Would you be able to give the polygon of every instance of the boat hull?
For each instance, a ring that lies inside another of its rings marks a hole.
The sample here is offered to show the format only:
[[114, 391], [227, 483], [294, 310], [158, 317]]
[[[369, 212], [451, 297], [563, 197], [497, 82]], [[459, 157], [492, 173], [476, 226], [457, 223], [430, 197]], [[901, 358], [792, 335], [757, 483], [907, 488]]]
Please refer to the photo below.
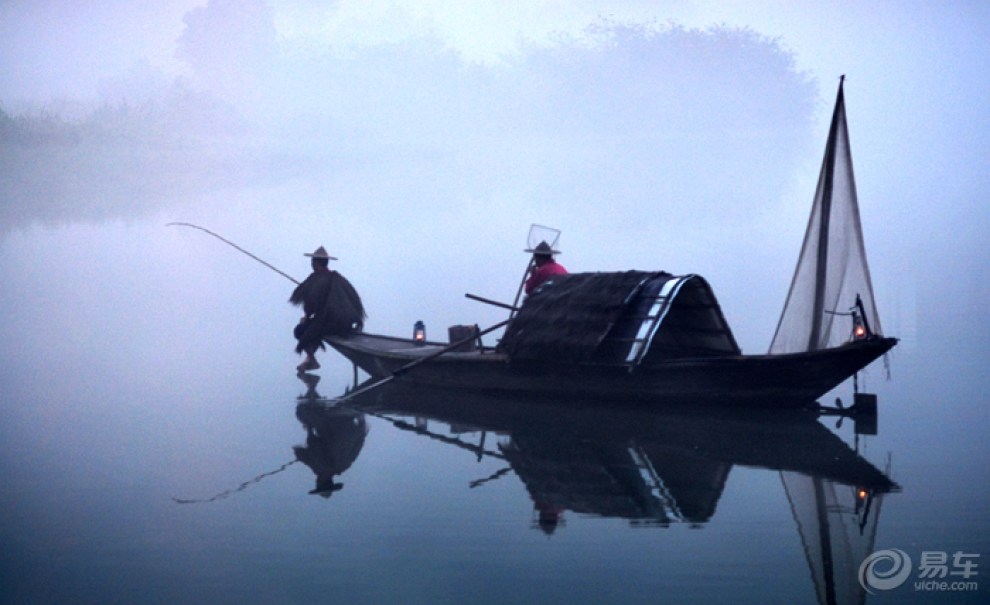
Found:
[[349, 337], [333, 337], [326, 340], [332, 347], [374, 378], [387, 378], [398, 372], [404, 382], [447, 388], [507, 393], [524, 393], [567, 398], [591, 398], [616, 397], [643, 402], [692, 402], [784, 406], [809, 405], [888, 351], [898, 342], [891, 337], [855, 342], [829, 350], [781, 355], [748, 355], [667, 360], [633, 368], [623, 365], [591, 364], [513, 363], [504, 355], [491, 350], [446, 353], [420, 363], [406, 371], [405, 367], [441, 350], [445, 343], [417, 345], [410, 340], [359, 333]]

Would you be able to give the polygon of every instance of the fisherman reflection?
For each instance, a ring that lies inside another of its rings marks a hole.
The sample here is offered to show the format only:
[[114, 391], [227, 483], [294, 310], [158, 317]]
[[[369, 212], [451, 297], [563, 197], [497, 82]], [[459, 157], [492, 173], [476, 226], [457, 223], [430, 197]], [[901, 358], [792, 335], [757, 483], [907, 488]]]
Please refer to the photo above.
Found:
[[315, 488], [308, 493], [328, 498], [343, 487], [342, 483], [337, 482], [333, 479], [347, 470], [357, 458], [364, 444], [368, 430], [364, 415], [348, 408], [332, 407], [311, 403], [302, 403], [297, 406], [296, 415], [307, 431], [306, 445], [293, 447], [297, 459], [310, 468], [315, 475]]
[[298, 397], [298, 399], [313, 402], [318, 401], [322, 399], [317, 390], [317, 387], [321, 379], [319, 375], [303, 372], [299, 372], [297, 376], [306, 386], [307, 390], [306, 393]]
[[321, 245], [316, 251], [304, 255], [311, 257], [312, 272], [291, 294], [289, 302], [297, 306], [302, 305], [304, 314], [294, 331], [294, 335], [298, 341], [296, 352], [306, 354], [304, 361], [296, 367], [299, 372], [318, 369], [320, 365], [315, 358], [316, 349], [326, 349], [322, 338], [332, 335], [345, 335], [361, 331], [366, 315], [358, 293], [347, 279], [339, 273], [328, 268], [329, 261], [338, 259], [329, 255]]

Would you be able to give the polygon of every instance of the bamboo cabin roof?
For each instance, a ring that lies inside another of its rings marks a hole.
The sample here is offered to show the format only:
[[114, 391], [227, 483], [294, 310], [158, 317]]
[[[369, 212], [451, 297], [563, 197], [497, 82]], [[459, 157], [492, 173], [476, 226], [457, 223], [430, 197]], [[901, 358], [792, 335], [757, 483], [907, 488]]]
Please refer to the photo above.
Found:
[[644, 359], [738, 355], [740, 351], [710, 287], [704, 279], [696, 275], [675, 276], [665, 272], [628, 271], [600, 273], [578, 273], [554, 277], [527, 297], [518, 313], [508, 327], [500, 345], [513, 361], [567, 363], [587, 362], [614, 363], [637, 367]]

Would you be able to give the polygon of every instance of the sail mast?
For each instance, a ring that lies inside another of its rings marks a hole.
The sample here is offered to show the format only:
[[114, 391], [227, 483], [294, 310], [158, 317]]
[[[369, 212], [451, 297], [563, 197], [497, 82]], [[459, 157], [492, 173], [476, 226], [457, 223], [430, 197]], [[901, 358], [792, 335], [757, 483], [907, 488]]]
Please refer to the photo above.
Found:
[[811, 330], [809, 336], [807, 350], [812, 351], [820, 348], [821, 329], [825, 313], [825, 295], [827, 283], [827, 274], [829, 247], [829, 233], [838, 131], [840, 123], [840, 114], [844, 114], [844, 99], [843, 90], [844, 76], [842, 74], [833, 113], [822, 168], [822, 196], [820, 208], [820, 218], [817, 248], [815, 288], [813, 300], [813, 310]]
[[[801, 250], [784, 307], [770, 347], [771, 354], [815, 351], [842, 345], [851, 339], [854, 325], [838, 316], [854, 317], [855, 312], [872, 328], [866, 335], [881, 335], [861, 228], [844, 101], [844, 76], [841, 76], [814, 198]], [[856, 301], [861, 297], [862, 306]]]

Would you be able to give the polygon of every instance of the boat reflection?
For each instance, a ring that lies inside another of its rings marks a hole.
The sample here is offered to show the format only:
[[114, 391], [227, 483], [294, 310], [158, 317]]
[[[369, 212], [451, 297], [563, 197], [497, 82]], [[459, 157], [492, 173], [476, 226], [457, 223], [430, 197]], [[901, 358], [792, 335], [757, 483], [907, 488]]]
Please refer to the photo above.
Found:
[[825, 426], [814, 411], [675, 407], [642, 409], [608, 402], [593, 406], [543, 400], [538, 402], [477, 393], [453, 392], [393, 383], [362, 393], [341, 403], [310, 401], [300, 404], [297, 413], [307, 428], [307, 447], [297, 449], [297, 456], [316, 472], [318, 488], [353, 462], [366, 432], [363, 414], [387, 421], [393, 426], [470, 452], [477, 457], [494, 457], [507, 463], [503, 470], [474, 482], [473, 487], [512, 473], [521, 480], [533, 503], [533, 526], [551, 535], [565, 525], [565, 514], [626, 519], [634, 527], [701, 526], [713, 518], [732, 468], [740, 466], [779, 472], [797, 526], [821, 603], [860, 602], [864, 595], [855, 571], [872, 549], [883, 495], [899, 490], [898, 485]]
[[[420, 387], [389, 384], [347, 401], [354, 409], [391, 420], [395, 425], [466, 449], [506, 460], [526, 487], [537, 509], [627, 519], [638, 525], [668, 525], [676, 521], [702, 525], [712, 517], [732, 467], [738, 465], [793, 473], [848, 487], [865, 499], [899, 489], [895, 483], [819, 422], [815, 413], [798, 410], [701, 410], [685, 406], [643, 409], [614, 404], [571, 406], [559, 401], [534, 402], [477, 393], [457, 393]], [[491, 432], [500, 436], [495, 449], [483, 446]], [[465, 441], [469, 433], [477, 433], [478, 446]], [[427, 429], [431, 423], [447, 424], [452, 429]], [[461, 437], [449, 437], [452, 430]]]

